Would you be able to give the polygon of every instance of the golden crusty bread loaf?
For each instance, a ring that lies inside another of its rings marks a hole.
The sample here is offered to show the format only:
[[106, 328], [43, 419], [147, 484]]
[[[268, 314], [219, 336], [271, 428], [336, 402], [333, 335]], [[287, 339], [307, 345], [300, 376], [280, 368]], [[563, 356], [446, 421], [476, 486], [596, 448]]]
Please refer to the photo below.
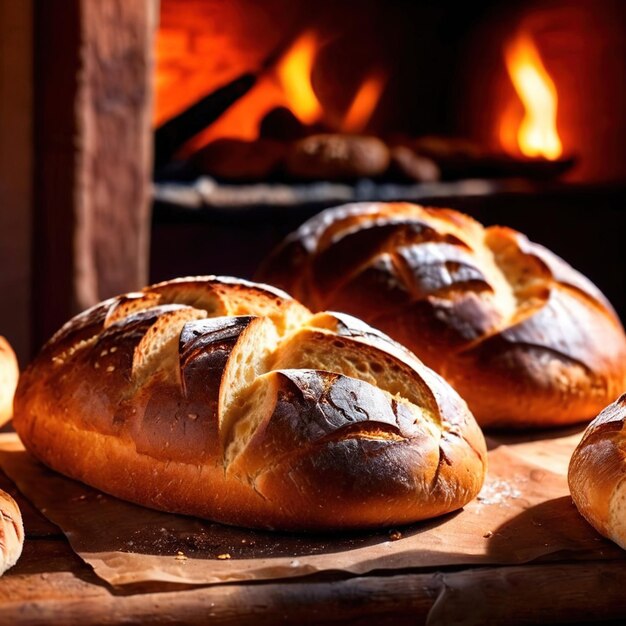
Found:
[[19, 371], [16, 357], [10, 345], [3, 336], [0, 336], [0, 427], [11, 419], [13, 408], [13, 398], [19, 375]]
[[596, 530], [626, 549], [626, 393], [596, 417], [588, 426], [570, 461], [568, 479], [571, 495], [579, 511]]
[[13, 566], [17, 561], [22, 551], [24, 539], [24, 533], [21, 514], [19, 509], [16, 503], [10, 495], [0, 489], [0, 575]]
[[455, 391], [405, 349], [358, 320], [342, 314], [322, 313], [315, 315], [287, 295], [271, 287], [228, 278], [198, 277], [169, 281], [105, 301], [70, 321], [52, 338], [22, 376], [16, 393], [14, 426], [28, 449], [51, 468], [119, 497], [152, 507], [244, 526], [310, 530], [397, 524], [439, 515], [461, 507], [478, 493], [483, 481], [486, 460], [485, 443], [477, 424]]
[[544, 247], [533, 243], [520, 233], [506, 227], [484, 227], [466, 215], [447, 209], [431, 209], [407, 203], [370, 203], [349, 205], [325, 211], [304, 224], [268, 259], [258, 278], [284, 289], [314, 310], [332, 309], [351, 313], [386, 332], [446, 378], [465, 399], [480, 425], [502, 427], [549, 426], [591, 419], [626, 387], [626, 336], [609, 302], [590, 281]]

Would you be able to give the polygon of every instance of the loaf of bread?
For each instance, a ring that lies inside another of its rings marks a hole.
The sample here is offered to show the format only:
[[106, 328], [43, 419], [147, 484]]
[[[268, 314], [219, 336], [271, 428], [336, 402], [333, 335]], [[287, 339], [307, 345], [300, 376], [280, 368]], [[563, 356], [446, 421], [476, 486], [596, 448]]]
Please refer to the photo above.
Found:
[[0, 427], [12, 418], [13, 406], [13, 398], [19, 374], [18, 366], [15, 354], [9, 344], [4, 337], [0, 336]]
[[524, 235], [506, 227], [485, 227], [464, 214], [449, 209], [430, 209], [407, 203], [372, 203], [349, 205], [325, 211], [302, 225], [268, 260], [258, 278], [283, 288], [314, 310], [331, 309], [350, 313], [377, 327], [412, 350], [424, 363], [444, 376], [465, 399], [480, 425], [501, 427], [548, 426], [589, 420], [626, 389], [626, 337], [617, 315], [601, 292], [587, 279], [547, 249], [528, 240]]
[[232, 138], [221, 138], [210, 143], [194, 154], [190, 160], [190, 164], [198, 173], [210, 175], [223, 180], [240, 182], [264, 180], [277, 171], [284, 158], [287, 149], [283, 143], [267, 139], [259, 139], [255, 141], [248, 141]]
[[443, 514], [463, 506], [478, 493], [483, 481], [486, 459], [484, 438], [465, 404], [446, 382], [386, 336], [350, 316], [330, 313], [313, 314], [287, 295], [271, 287], [228, 278], [196, 277], [166, 282], [105, 301], [70, 321], [52, 338], [22, 376], [16, 393], [14, 425], [27, 448], [49, 467], [116, 496], [151, 507], [243, 526], [301, 530], [368, 527], [409, 522]]
[[597, 531], [626, 549], [626, 393], [604, 410], [588, 426], [570, 461], [568, 476], [569, 485], [572, 497], [579, 511]]
[[10, 495], [0, 489], [0, 575], [13, 566], [17, 561], [22, 551], [24, 538], [24, 534], [21, 513], [16, 503]]
[[316, 180], [349, 181], [365, 177], [374, 177], [383, 174], [388, 168], [390, 161], [389, 151], [385, 143], [375, 137], [343, 134], [319, 134], [309, 136], [294, 143], [286, 156], [285, 170], [289, 175], [306, 180]]

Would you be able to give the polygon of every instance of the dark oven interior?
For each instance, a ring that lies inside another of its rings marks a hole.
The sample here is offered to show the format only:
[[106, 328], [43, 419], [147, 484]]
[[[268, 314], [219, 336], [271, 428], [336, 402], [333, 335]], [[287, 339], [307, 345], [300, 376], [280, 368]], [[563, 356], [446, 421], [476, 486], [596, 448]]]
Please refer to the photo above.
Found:
[[161, 0], [155, 71], [155, 193], [150, 271], [152, 281], [184, 274], [221, 273], [252, 277], [261, 259], [286, 234], [320, 209], [349, 201], [404, 200], [460, 208], [488, 224], [499, 223], [515, 227], [554, 250], [593, 279], [625, 315], [626, 275], [620, 252], [626, 163], [625, 40], [626, 6], [614, 1], [497, 2], [489, 0], [460, 4], [450, 1], [417, 3], [406, 0], [391, 3], [380, 0], [297, 2], [282, 0], [216, 2], [212, 0]]

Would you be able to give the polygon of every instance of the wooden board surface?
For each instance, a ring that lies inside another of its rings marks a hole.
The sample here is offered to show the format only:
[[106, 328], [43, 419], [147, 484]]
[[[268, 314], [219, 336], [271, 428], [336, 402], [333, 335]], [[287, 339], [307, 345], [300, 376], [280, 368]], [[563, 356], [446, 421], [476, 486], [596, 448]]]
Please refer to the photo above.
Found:
[[145, 584], [115, 588], [108, 586], [73, 552], [61, 532], [26, 501], [4, 475], [0, 474], [0, 487], [16, 496], [23, 513], [27, 537], [22, 559], [0, 581], [0, 624], [81, 624], [228, 624], [253, 623], [260, 626], [278, 624], [481, 624], [588, 623], [597, 620], [611, 620], [616, 624], [626, 617], [626, 596], [622, 593], [626, 580], [626, 559], [551, 562], [502, 567], [423, 568], [355, 576], [335, 573], [281, 581], [196, 586]]

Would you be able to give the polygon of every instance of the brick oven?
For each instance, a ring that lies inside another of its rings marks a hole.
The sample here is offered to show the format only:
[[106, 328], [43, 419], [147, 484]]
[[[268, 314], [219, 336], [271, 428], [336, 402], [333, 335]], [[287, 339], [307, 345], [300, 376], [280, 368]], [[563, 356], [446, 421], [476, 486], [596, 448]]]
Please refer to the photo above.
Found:
[[[73, 313], [107, 296], [178, 274], [218, 272], [251, 276], [263, 255], [286, 233], [321, 208], [350, 200], [403, 199], [460, 207], [488, 223], [503, 222], [523, 230], [553, 248], [593, 278], [624, 312], [625, 273], [619, 252], [626, 159], [623, 5], [612, 0], [502, 3], [484, 0], [462, 8], [450, 1], [435, 3], [360, 1], [305, 3], [280, 0], [218, 2], [211, 0], [69, 1], [61, 12], [53, 3], [30, 0], [18, 3], [2, 0], [0, 90], [2, 96], [0, 177], [3, 209], [0, 235], [3, 291], [15, 300], [0, 319], [23, 359]], [[285, 156], [296, 143], [321, 134], [341, 143], [345, 136], [366, 136], [383, 145], [386, 156], [374, 170], [331, 176], [299, 169]], [[535, 114], [523, 91], [524, 72], [538, 84], [539, 107], [549, 113], [538, 134], [547, 133], [548, 152], [519, 141], [526, 119]]]

